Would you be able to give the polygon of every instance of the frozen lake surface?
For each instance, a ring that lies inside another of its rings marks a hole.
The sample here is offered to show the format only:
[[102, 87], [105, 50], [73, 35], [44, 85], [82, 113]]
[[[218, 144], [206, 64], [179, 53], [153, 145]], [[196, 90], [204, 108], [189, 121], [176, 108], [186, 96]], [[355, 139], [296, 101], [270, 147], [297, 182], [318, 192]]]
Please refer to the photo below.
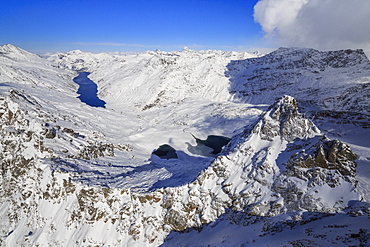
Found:
[[73, 79], [73, 81], [79, 85], [79, 88], [77, 92], [77, 93], [81, 95], [78, 97], [81, 101], [82, 102], [94, 107], [105, 107], [106, 102], [98, 98], [97, 93], [98, 93], [98, 89], [97, 84], [88, 78], [89, 72], [80, 72], [78, 76]]

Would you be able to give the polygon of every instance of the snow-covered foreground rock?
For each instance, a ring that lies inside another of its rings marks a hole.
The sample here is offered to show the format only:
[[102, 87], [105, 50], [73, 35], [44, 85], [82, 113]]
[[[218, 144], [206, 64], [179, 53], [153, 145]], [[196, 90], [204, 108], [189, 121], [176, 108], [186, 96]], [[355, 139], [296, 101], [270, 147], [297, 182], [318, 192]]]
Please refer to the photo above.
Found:
[[[274, 53], [259, 57], [255, 54], [212, 51], [195, 52], [190, 50], [168, 53], [159, 51], [125, 55], [95, 54], [76, 51], [52, 56], [47, 60], [7, 44], [0, 49], [0, 105], [1, 139], [0, 244], [6, 246], [22, 245], [31, 246], [171, 246], [229, 245], [234, 246], [289, 245], [366, 245], [369, 239], [370, 145], [364, 138], [368, 135], [368, 91], [355, 88], [366, 88], [369, 83], [369, 62], [360, 51], [342, 51], [325, 53], [306, 49], [280, 49]], [[78, 74], [72, 70], [88, 70], [100, 89], [99, 96], [107, 103], [106, 108], [94, 108], [81, 103], [76, 97], [77, 86], [71, 81]], [[199, 145], [211, 135], [232, 138], [218, 155], [211, 154], [212, 148]], [[163, 144], [170, 145], [175, 151], [177, 159], [163, 159], [152, 153]], [[271, 88], [267, 81], [271, 76], [278, 85]], [[314, 77], [325, 78], [327, 84], [319, 82], [313, 83]], [[250, 74], [258, 74], [249, 85]], [[309, 117], [323, 127], [322, 132]], [[270, 66], [272, 72], [260, 72]], [[284, 90], [298, 99], [285, 95]], [[265, 82], [266, 90], [259, 88]]]

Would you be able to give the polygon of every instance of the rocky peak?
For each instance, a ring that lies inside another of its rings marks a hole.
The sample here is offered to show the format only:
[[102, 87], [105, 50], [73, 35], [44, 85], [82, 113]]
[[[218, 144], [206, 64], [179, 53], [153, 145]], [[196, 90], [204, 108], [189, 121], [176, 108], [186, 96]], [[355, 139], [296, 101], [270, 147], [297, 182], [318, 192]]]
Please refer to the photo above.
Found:
[[282, 139], [290, 142], [297, 138], [301, 139], [311, 137], [312, 137], [321, 133], [314, 124], [310, 120], [306, 119], [303, 115], [298, 112], [298, 104], [296, 100], [290, 96], [286, 95], [281, 98], [275, 102], [263, 116], [260, 121], [255, 127], [253, 131], [255, 133], [259, 133], [259, 134], [263, 140], [273, 140], [277, 136], [281, 136]]
[[[337, 140], [330, 140], [322, 134], [315, 124], [298, 111], [298, 104], [293, 97], [285, 95], [274, 103], [253, 127], [251, 132], [247, 131], [240, 135], [234, 137], [223, 153], [225, 155], [220, 157], [211, 165], [217, 175], [226, 179], [222, 182], [223, 190], [231, 199], [235, 210], [245, 210], [251, 215], [272, 216], [287, 211], [291, 212], [303, 210], [325, 212], [331, 212], [344, 208], [349, 200], [358, 198], [355, 191], [356, 182], [355, 178], [356, 156], [347, 145]], [[315, 192], [328, 187], [334, 192], [339, 194], [327, 200], [323, 194]]]

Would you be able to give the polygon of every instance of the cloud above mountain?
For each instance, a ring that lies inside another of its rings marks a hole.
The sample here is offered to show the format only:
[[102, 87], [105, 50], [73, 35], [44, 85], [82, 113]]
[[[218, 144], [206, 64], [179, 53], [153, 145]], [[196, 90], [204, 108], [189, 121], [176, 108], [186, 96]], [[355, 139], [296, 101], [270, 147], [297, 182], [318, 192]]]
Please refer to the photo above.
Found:
[[366, 0], [264, 0], [260, 0], [254, 7], [254, 18], [262, 27], [266, 38], [272, 38], [278, 45], [291, 46], [300, 46], [311, 47], [324, 50], [331, 49], [358, 48], [362, 48], [370, 54], [370, 1]]

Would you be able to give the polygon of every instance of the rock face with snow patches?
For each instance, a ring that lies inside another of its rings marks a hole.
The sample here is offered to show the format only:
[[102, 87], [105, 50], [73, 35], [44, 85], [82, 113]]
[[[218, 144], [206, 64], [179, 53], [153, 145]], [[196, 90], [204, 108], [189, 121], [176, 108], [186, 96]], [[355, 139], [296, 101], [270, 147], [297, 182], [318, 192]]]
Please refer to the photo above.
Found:
[[[355, 97], [348, 105], [341, 107], [341, 112], [357, 107], [362, 117], [368, 110], [364, 104], [367, 93], [351, 89], [367, 84], [368, 62], [360, 51], [319, 52], [311, 49], [282, 49], [262, 57], [246, 59], [254, 54], [207, 51], [197, 52], [189, 50], [167, 53], [158, 51], [141, 54], [110, 55], [85, 53], [77, 51], [52, 56], [47, 60], [7, 44], [1, 48], [0, 59], [0, 150], [1, 171], [0, 178], [0, 245], [55, 246], [180, 246], [203, 245], [243, 245], [258, 246], [276, 243], [290, 245], [367, 244], [369, 237], [369, 200], [366, 185], [370, 184], [358, 175], [358, 170], [365, 171], [368, 147], [350, 146], [342, 141], [328, 136], [300, 111], [299, 104], [330, 110], [333, 105], [327, 105], [328, 97], [337, 105], [339, 91]], [[98, 95], [107, 102], [106, 108], [91, 107], [80, 102], [72, 80], [80, 68], [86, 68], [102, 90]], [[312, 75], [319, 76], [330, 82], [338, 70], [342, 84], [348, 84], [331, 93], [318, 94], [328, 89], [328, 85], [314, 84], [318, 98], [308, 94], [300, 87], [293, 89], [292, 82], [307, 84]], [[207, 141], [209, 136], [223, 138], [225, 146], [212, 156], [189, 152], [188, 148]], [[258, 89], [270, 77], [276, 79], [276, 88]], [[367, 128], [350, 126], [366, 136]], [[134, 84], [121, 84], [138, 76]], [[280, 94], [285, 90], [298, 98]], [[207, 89], [219, 80], [213, 91]], [[274, 70], [262, 69], [274, 65]], [[255, 78], [248, 77], [249, 73], [256, 74]], [[351, 147], [359, 151], [359, 155], [355, 154]], [[142, 92], [137, 98], [134, 92]], [[199, 139], [195, 142], [192, 133]], [[190, 72], [199, 65], [195, 73]]]
[[230, 88], [231, 92], [244, 101], [255, 103], [265, 102], [270, 103], [275, 100], [276, 95], [288, 94], [293, 96], [302, 103], [311, 105], [321, 109], [326, 109], [338, 111], [343, 110], [366, 113], [370, 112], [369, 103], [370, 98], [369, 91], [370, 63], [365, 54], [362, 50], [346, 50], [323, 52], [313, 49], [291, 48], [279, 48], [279, 49], [263, 57], [232, 61], [228, 66], [228, 70], [226, 74], [230, 79], [231, 83]]

